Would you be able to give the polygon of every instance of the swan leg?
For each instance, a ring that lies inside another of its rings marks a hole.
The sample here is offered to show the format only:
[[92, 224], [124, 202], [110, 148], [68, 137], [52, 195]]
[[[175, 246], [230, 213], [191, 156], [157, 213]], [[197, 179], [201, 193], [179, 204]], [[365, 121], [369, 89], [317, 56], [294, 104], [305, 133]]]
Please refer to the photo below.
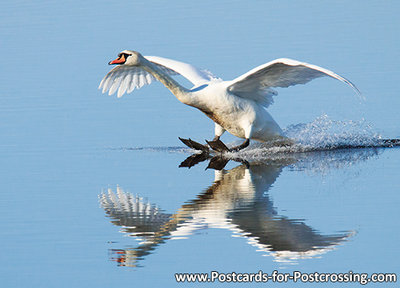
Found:
[[214, 140], [214, 141], [219, 139], [226, 130], [221, 126], [219, 124], [215, 123], [215, 136], [213, 140]]
[[245, 141], [241, 144], [237, 146], [231, 148], [231, 150], [236, 152], [245, 148], [249, 146], [250, 142], [250, 138], [252, 137], [253, 131], [253, 125], [251, 124], [247, 125], [246, 124], [244, 131], [245, 129]]

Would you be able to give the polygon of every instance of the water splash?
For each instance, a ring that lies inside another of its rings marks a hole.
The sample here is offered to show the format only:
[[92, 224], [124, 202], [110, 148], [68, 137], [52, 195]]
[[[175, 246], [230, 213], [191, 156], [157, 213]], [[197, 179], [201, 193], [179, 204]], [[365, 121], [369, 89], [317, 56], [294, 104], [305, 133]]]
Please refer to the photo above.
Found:
[[[294, 145], [282, 145], [278, 142], [256, 143], [241, 151], [232, 153], [226, 153], [225, 156], [232, 159], [239, 158], [251, 161], [281, 161], [286, 158], [289, 163], [290, 159], [295, 163], [307, 166], [312, 163], [317, 159], [324, 158], [324, 167], [328, 164], [329, 167], [343, 163], [354, 163], [360, 160], [366, 160], [377, 155], [378, 151], [374, 148], [389, 147], [389, 145], [384, 145], [382, 136], [374, 129], [372, 125], [364, 120], [356, 121], [351, 120], [345, 121], [339, 121], [330, 119], [327, 115], [322, 115], [309, 123], [303, 123], [289, 126], [283, 131], [286, 136], [294, 141]], [[370, 148], [368, 149], [352, 149], [353, 148]], [[319, 163], [322, 161], [315, 161]]]
[[302, 146], [307, 150], [314, 150], [331, 149], [345, 147], [376, 146], [383, 137], [373, 129], [372, 125], [364, 120], [356, 121], [351, 120], [345, 121], [331, 120], [328, 115], [324, 114], [309, 123], [303, 124], [304, 123], [289, 126], [284, 130], [284, 134], [288, 137], [295, 140], [297, 145]]

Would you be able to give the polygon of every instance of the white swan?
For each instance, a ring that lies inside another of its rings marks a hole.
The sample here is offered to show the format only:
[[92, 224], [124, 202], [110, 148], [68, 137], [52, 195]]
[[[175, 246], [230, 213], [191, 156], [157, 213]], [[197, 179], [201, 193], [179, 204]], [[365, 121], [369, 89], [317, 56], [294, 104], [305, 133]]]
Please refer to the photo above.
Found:
[[[169, 59], [152, 56], [143, 56], [135, 51], [125, 50], [119, 54], [117, 59], [109, 62], [110, 65], [115, 64], [119, 65], [113, 69], [104, 77], [99, 86], [103, 93], [109, 91], [110, 96], [118, 90], [118, 97], [122, 96], [125, 92], [129, 93], [155, 80], [162, 82], [182, 103], [198, 108], [215, 122], [215, 136], [213, 141], [207, 141], [211, 148], [218, 151], [230, 150], [220, 141], [220, 136], [226, 131], [245, 140], [242, 144], [231, 149], [235, 151], [248, 147], [251, 138], [262, 142], [274, 140], [282, 140], [288, 144], [291, 140], [284, 136], [280, 127], [265, 109], [273, 103], [272, 96], [278, 94], [271, 87], [287, 87], [298, 84], [304, 84], [318, 77], [327, 76], [337, 79], [349, 85], [359, 94], [359, 90], [348, 80], [326, 69], [306, 63], [284, 58], [274, 60], [259, 66], [231, 81], [225, 81], [214, 76], [209, 71], [197, 69], [192, 65]], [[194, 84], [193, 88], [187, 89], [176, 82], [170, 75], [180, 74]], [[198, 143], [190, 140], [181, 139], [186, 144], [195, 148]]]

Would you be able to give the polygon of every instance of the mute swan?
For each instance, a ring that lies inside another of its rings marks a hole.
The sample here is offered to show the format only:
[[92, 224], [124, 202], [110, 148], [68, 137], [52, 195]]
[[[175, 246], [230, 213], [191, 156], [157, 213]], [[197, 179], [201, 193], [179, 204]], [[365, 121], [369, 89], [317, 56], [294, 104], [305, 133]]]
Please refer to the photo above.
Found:
[[[129, 93], [155, 80], [161, 81], [182, 103], [196, 108], [204, 113], [215, 122], [215, 136], [213, 140], [207, 142], [211, 148], [217, 151], [237, 151], [248, 146], [251, 139], [262, 142], [276, 140], [289, 144], [292, 141], [284, 136], [281, 129], [268, 112], [266, 108], [273, 103], [272, 96], [278, 94], [271, 87], [287, 87], [298, 84], [304, 84], [318, 77], [327, 76], [337, 79], [347, 84], [360, 94], [359, 90], [348, 80], [326, 69], [306, 63], [284, 58], [277, 59], [257, 67], [231, 81], [224, 81], [205, 70], [198, 69], [192, 65], [169, 59], [152, 56], [143, 56], [137, 51], [125, 50], [118, 54], [118, 58], [109, 62], [109, 65], [119, 65], [114, 68], [104, 77], [99, 86], [103, 93], [107, 91], [110, 96], [118, 90], [117, 96], [121, 97], [125, 92]], [[228, 149], [220, 140], [220, 136], [226, 131], [245, 140], [241, 145]], [[191, 89], [187, 89], [176, 82], [170, 75], [182, 75], [195, 85]], [[203, 150], [209, 148], [194, 141], [180, 138], [184, 143], [190, 147]]]

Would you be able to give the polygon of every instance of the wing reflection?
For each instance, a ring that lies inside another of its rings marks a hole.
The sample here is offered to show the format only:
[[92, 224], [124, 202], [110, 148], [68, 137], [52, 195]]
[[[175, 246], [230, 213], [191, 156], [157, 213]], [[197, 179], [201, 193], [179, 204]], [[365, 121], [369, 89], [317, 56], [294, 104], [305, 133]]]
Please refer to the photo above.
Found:
[[[140, 260], [169, 239], [186, 238], [191, 235], [197, 230], [207, 228], [219, 228], [231, 230], [233, 236], [246, 238], [249, 244], [269, 255], [273, 256], [275, 261], [287, 261], [292, 262], [302, 258], [311, 258], [331, 250], [351, 236], [353, 232], [344, 232], [331, 235], [324, 235], [306, 224], [304, 220], [298, 219], [292, 219], [278, 214], [276, 209], [267, 193], [280, 174], [283, 168], [287, 166], [294, 168], [307, 167], [306, 159], [310, 159], [313, 171], [317, 167], [322, 168], [328, 166], [338, 167], [367, 159], [377, 154], [377, 150], [371, 150], [367, 153], [365, 149], [358, 152], [347, 152], [328, 154], [324, 153], [323, 157], [311, 154], [305, 155], [275, 156], [267, 161], [241, 164], [231, 170], [215, 170], [215, 182], [202, 193], [185, 204], [174, 214], [168, 214], [156, 206], [119, 188], [114, 193], [111, 189], [100, 195], [100, 201], [102, 206], [114, 225], [121, 226], [123, 232], [135, 237], [141, 241], [137, 247], [111, 250], [113, 260], [124, 266], [138, 266]], [[319, 167], [316, 158], [320, 161]]]

